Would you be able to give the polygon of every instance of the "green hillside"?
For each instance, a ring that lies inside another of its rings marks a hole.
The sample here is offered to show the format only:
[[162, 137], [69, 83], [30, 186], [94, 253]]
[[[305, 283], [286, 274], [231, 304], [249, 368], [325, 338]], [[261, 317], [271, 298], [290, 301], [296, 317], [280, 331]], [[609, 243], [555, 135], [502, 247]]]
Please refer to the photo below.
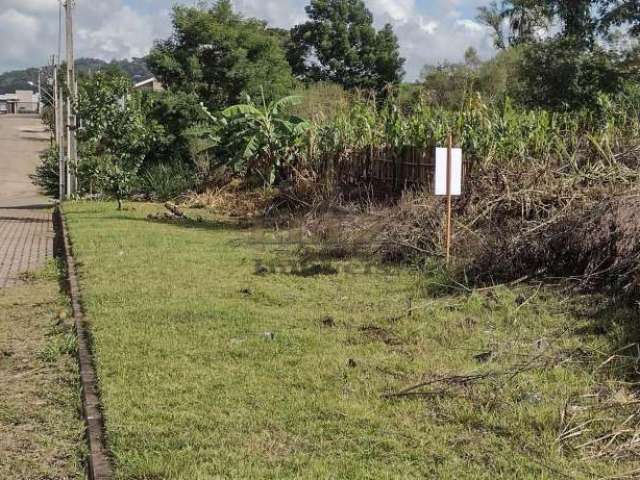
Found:
[[[76, 61], [77, 71], [81, 73], [94, 72], [109, 67], [118, 67], [128, 74], [134, 80], [144, 79], [152, 75], [147, 67], [145, 58], [137, 58], [121, 60], [114, 60], [107, 62], [99, 59], [89, 58], [81, 58]], [[37, 83], [38, 77], [38, 68], [27, 68], [29, 69], [11, 71], [0, 74], [0, 94], [11, 93], [21, 89], [32, 89], [28, 82]]]

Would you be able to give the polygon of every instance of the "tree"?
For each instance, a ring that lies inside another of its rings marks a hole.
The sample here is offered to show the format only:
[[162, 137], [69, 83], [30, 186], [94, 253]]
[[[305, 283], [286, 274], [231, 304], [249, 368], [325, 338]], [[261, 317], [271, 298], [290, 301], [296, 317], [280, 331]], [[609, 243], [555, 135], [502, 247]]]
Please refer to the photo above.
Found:
[[511, 34], [510, 33], [509, 42], [512, 46], [536, 41], [539, 37], [540, 32], [548, 28], [551, 17], [550, 11], [547, 7], [547, 2], [552, 0], [505, 0], [501, 14], [503, 18], [507, 20]]
[[340, 84], [348, 89], [374, 89], [380, 91], [387, 84], [399, 84], [404, 74], [403, 67], [405, 60], [400, 57], [398, 41], [391, 26], [387, 25], [378, 33], [373, 26], [373, 17], [362, 0], [312, 0], [306, 9], [310, 21], [292, 28], [292, 47], [288, 56], [297, 74], [305, 78], [317, 81], [328, 81]]
[[130, 93], [131, 82], [124, 74], [113, 70], [108, 72], [99, 72], [93, 76], [85, 78], [80, 82], [78, 108], [78, 112], [83, 121], [78, 136], [84, 165], [80, 169], [92, 168], [92, 165], [100, 166], [99, 176], [107, 193], [113, 194], [118, 202], [118, 208], [122, 209], [122, 202], [130, 192], [137, 177], [138, 172], [158, 133], [157, 124], [149, 121], [139, 96]]
[[559, 36], [572, 39], [575, 44], [584, 48], [589, 48], [593, 45], [597, 23], [593, 17], [594, 6], [601, 0], [505, 0], [501, 9], [497, 7], [497, 3], [493, 2], [490, 6], [481, 8], [479, 17], [482, 22], [491, 26], [495, 29], [499, 18], [507, 19], [511, 33], [508, 43], [515, 45], [526, 43], [531, 43], [540, 39], [540, 32], [548, 29], [555, 19], [559, 19], [562, 26], [562, 29]]
[[482, 63], [482, 61], [479, 56], [478, 52], [475, 48], [470, 46], [467, 49], [464, 54], [464, 61], [466, 66], [472, 69], [478, 69]]
[[375, 88], [379, 91], [383, 89], [387, 84], [399, 84], [404, 74], [403, 66], [406, 60], [400, 56], [398, 39], [393, 30], [393, 28], [390, 24], [386, 24], [382, 30], [378, 33], [376, 41], [377, 46], [376, 69], [378, 82]]
[[504, 17], [502, 11], [495, 0], [488, 6], [479, 7], [477, 19], [479, 22], [492, 29], [492, 33], [493, 35], [495, 48], [499, 50], [504, 50], [506, 46], [503, 27]]
[[593, 42], [596, 23], [592, 15], [592, 9], [597, 0], [555, 0], [555, 12], [562, 20], [564, 24], [564, 36], [573, 38], [579, 41]]
[[436, 66], [427, 65], [422, 69], [423, 90], [429, 103], [449, 109], [456, 110], [462, 106], [467, 95], [477, 89], [477, 72], [465, 64], [446, 63]]
[[[636, 59], [632, 48], [615, 45], [614, 34], [607, 39], [614, 48], [604, 49], [598, 40], [598, 26], [601, 33], [608, 33], [611, 26], [630, 25], [633, 33], [635, 24], [640, 32], [640, 18], [640, 8], [637, 1], [625, 0], [505, 0], [500, 8], [496, 1], [480, 10], [480, 17], [483, 23], [499, 28], [499, 17], [508, 22], [510, 33], [508, 45], [518, 47], [518, 63], [508, 91], [523, 104], [558, 109], [592, 108], [601, 94], [619, 92], [627, 78], [633, 78]], [[550, 25], [558, 27], [556, 35], [549, 36]], [[539, 34], [547, 29], [547, 35]]]
[[176, 6], [173, 11], [173, 34], [171, 38], [159, 43], [153, 48], [148, 60], [149, 66], [154, 73], [170, 90], [196, 94], [213, 110], [236, 103], [246, 95], [257, 96], [263, 91], [268, 99], [279, 97], [292, 88], [294, 80], [278, 35], [266, 28], [265, 23], [254, 19], [245, 19], [233, 11], [230, 0], [218, 0], [210, 9]]
[[170, 91], [161, 93], [151, 92], [145, 92], [145, 108], [148, 113], [148, 117], [159, 124], [162, 129], [162, 133], [153, 145], [145, 160], [143, 167], [148, 168], [158, 164], [171, 164], [175, 166], [183, 166], [195, 167], [190, 150], [190, 142], [188, 131], [193, 125], [207, 120], [202, 110], [200, 98], [196, 94], [179, 91], [174, 92]]
[[587, 108], [592, 108], [596, 105], [600, 94], [613, 94], [621, 92], [624, 86], [624, 76], [620, 72], [617, 56], [598, 47], [591, 50], [586, 50], [571, 38], [560, 37], [524, 47], [518, 71], [519, 82], [513, 83], [518, 87], [509, 91], [520, 103], [530, 107], [542, 107], [560, 110]]
[[601, 12], [602, 16], [601, 23], [601, 28], [606, 31], [613, 26], [629, 25], [631, 34], [635, 36], [640, 36], [640, 2], [633, 0], [602, 0], [601, 5]]

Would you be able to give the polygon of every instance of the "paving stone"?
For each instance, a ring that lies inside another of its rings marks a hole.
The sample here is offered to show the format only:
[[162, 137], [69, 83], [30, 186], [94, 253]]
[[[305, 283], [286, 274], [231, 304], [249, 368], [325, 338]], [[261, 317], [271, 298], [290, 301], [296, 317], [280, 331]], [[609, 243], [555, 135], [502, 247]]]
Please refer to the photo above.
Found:
[[36, 272], [44, 266], [46, 262], [53, 254], [53, 240], [52, 213], [50, 209], [0, 209], [0, 288], [16, 285], [23, 281], [25, 274]]

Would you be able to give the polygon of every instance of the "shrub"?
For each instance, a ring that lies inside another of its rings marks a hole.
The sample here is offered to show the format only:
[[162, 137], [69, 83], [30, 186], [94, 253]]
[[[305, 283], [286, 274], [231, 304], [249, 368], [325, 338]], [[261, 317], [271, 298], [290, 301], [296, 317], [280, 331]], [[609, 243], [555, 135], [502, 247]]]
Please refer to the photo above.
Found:
[[37, 186], [41, 188], [45, 195], [55, 198], [59, 198], [59, 170], [58, 147], [52, 146], [40, 155], [40, 163], [36, 168], [35, 172], [31, 177], [32, 182]]
[[151, 199], [163, 201], [174, 199], [187, 192], [193, 190], [197, 187], [197, 179], [193, 170], [179, 164], [175, 165], [169, 164], [159, 164], [151, 167], [141, 173], [139, 181], [139, 190]]

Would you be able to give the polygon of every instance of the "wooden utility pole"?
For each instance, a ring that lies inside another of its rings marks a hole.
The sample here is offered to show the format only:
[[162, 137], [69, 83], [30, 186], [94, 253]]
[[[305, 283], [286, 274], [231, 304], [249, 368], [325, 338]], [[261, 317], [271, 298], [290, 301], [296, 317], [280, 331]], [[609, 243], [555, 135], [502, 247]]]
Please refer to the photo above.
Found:
[[64, 4], [65, 10], [66, 53], [67, 71], [67, 79], [66, 77], [67, 91], [66, 107], [67, 115], [67, 151], [66, 174], [66, 193], [65, 197], [68, 198], [74, 193], [75, 177], [75, 170], [77, 167], [77, 147], [75, 125], [76, 127], [76, 119], [74, 109], [77, 96], [75, 77], [74, 40], [73, 15], [74, 0], [66, 0]]
[[452, 172], [453, 138], [452, 134], [449, 132], [448, 139], [447, 157], [446, 178], [446, 234], [446, 260], [447, 266], [450, 262], [452, 234], [452, 197], [451, 186]]
[[62, 89], [59, 83], [58, 74], [58, 62], [56, 62], [54, 54], [53, 67], [53, 81], [54, 113], [55, 129], [56, 143], [58, 152], [59, 180], [59, 198], [62, 202], [65, 198], [66, 191], [65, 186], [65, 178], [66, 174], [65, 169], [64, 146], [64, 116], [63, 112], [64, 100]]
[[42, 79], [41, 81], [42, 73], [42, 69], [39, 69], [38, 74], [38, 87], [37, 85], [38, 91], [38, 114], [41, 115], [42, 113]]

